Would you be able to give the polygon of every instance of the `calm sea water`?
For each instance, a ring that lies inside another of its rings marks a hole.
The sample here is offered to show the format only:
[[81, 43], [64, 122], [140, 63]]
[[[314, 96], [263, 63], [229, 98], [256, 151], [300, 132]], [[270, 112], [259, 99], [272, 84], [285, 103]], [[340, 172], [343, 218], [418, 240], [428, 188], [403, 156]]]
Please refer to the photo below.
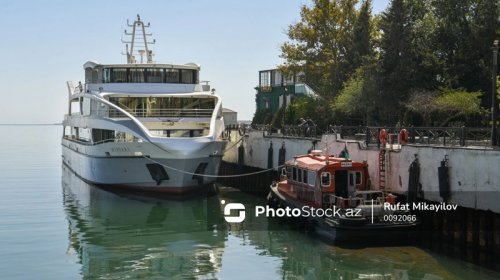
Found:
[[500, 274], [455, 259], [434, 254], [422, 249], [409, 246], [348, 249], [328, 245], [301, 231], [290, 229], [286, 223], [271, 223], [267, 226], [273, 229], [254, 231], [222, 224], [210, 230], [207, 226], [207, 217], [221, 217], [220, 200], [236, 196], [247, 203], [263, 204], [265, 200], [224, 188], [219, 195], [206, 198], [195, 198], [183, 201], [150, 198], [110, 193], [86, 184], [61, 165], [60, 137], [62, 133], [61, 126], [0, 126], [0, 279], [294, 279], [500, 279]]

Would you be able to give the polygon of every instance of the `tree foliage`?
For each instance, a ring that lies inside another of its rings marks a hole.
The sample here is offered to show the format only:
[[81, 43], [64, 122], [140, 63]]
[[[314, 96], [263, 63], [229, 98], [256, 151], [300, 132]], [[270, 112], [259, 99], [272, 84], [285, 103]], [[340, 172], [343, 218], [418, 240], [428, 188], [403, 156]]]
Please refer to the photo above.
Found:
[[316, 124], [321, 128], [325, 128], [334, 121], [334, 120], [329, 107], [329, 103], [325, 102], [325, 100], [321, 98], [316, 98], [308, 96], [309, 97], [302, 98], [300, 102], [296, 102], [289, 106], [287, 110], [286, 115], [287, 124], [299, 124], [299, 118], [309, 118], [313, 119]]
[[[441, 88], [439, 91], [414, 91], [405, 107], [409, 110], [419, 114], [423, 117], [424, 125], [446, 126], [451, 120], [456, 120], [460, 118], [462, 122], [475, 115], [480, 115], [485, 113], [485, 109], [480, 106], [482, 92], [469, 92], [462, 88], [458, 89]], [[435, 115], [435, 119], [437, 122], [432, 123], [431, 115]]]
[[287, 34], [291, 40], [281, 45], [282, 56], [287, 62], [280, 68], [286, 73], [296, 73], [303, 72], [306, 78], [306, 82], [319, 94], [323, 97], [329, 99], [339, 91], [344, 81], [353, 69], [348, 58], [353, 58], [348, 53], [352, 48], [352, 39], [353, 29], [356, 22], [356, 8], [357, 0], [314, 0], [311, 7], [304, 5], [301, 10], [301, 21], [289, 26]]
[[361, 119], [366, 124], [370, 125], [374, 123], [378, 115], [376, 113], [378, 100], [376, 100], [377, 92], [378, 88], [376, 84], [376, 80], [377, 78], [375, 68], [376, 68], [375, 61], [366, 58], [363, 66], [359, 67], [351, 76], [348, 81], [344, 84], [343, 88], [332, 103], [331, 109], [332, 108], [337, 118], [347, 117], [348, 118]]
[[252, 124], [270, 124], [273, 118], [273, 114], [272, 114], [271, 110], [267, 109], [263, 110], [260, 110], [255, 112], [252, 120]]
[[[420, 122], [429, 125], [442, 125], [457, 119], [467, 122], [473, 115], [477, 121], [484, 113], [484, 108], [491, 107], [491, 69], [492, 63], [491, 46], [494, 39], [500, 39], [500, 7], [497, 0], [392, 0], [386, 10], [379, 15], [372, 16], [370, 0], [361, 1], [360, 6], [357, 0], [313, 0], [311, 5], [302, 7], [300, 21], [289, 26], [287, 33], [290, 40], [282, 45], [282, 56], [286, 61], [280, 68], [287, 73], [304, 73], [308, 84], [322, 96], [322, 102], [331, 104], [322, 108], [334, 117], [336, 123], [347, 123], [354, 119], [361, 119], [364, 125], [392, 125], [405, 122]], [[304, 104], [294, 104], [292, 110], [297, 118], [307, 115], [316, 120], [323, 117], [303, 108], [309, 108], [311, 101], [303, 100]], [[482, 125], [487, 125], [488, 119], [484, 117]]]

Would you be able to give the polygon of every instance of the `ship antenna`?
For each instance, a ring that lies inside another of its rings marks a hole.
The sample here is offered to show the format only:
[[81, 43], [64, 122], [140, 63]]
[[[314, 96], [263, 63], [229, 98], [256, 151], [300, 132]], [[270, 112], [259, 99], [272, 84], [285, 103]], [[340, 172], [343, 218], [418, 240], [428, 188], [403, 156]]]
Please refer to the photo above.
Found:
[[[130, 24], [128, 19], [127, 22], [127, 26], [132, 28], [132, 33], [125, 29], [123, 33], [127, 36], [130, 36], [128, 41], [122, 39], [122, 43], [126, 43], [126, 49], [127, 63], [132, 64], [137, 63], [136, 59], [136, 55], [140, 55], [141, 60], [140, 63], [143, 63], [143, 57], [145, 53], [147, 63], [153, 63], [152, 56], [153, 58], [153, 51], [149, 49], [149, 44], [155, 44], [157, 40], [148, 41], [148, 37], [153, 35], [150, 33], [146, 33], [146, 28], [151, 27], [149, 22], [146, 26], [141, 19], [139, 14], [133, 24]], [[135, 49], [137, 49], [135, 54], [134, 51]], [[130, 45], [130, 50], [129, 47], [129, 43]]]

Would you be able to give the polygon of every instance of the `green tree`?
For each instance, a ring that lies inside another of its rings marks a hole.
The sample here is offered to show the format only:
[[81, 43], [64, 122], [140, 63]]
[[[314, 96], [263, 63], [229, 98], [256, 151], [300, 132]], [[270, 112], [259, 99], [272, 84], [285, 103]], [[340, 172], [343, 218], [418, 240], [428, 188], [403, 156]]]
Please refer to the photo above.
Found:
[[263, 110], [260, 110], [255, 112], [252, 120], [252, 124], [270, 124], [273, 118], [273, 114], [272, 114], [271, 110], [267, 109]]
[[[433, 11], [437, 25], [435, 32], [436, 41], [435, 45], [440, 63], [443, 67], [443, 81], [446, 86], [452, 88], [464, 88], [470, 91], [476, 91], [491, 92], [491, 46], [494, 39], [500, 38], [499, 9], [498, 0], [466, 0], [444, 1], [433, 0], [432, 3]], [[491, 106], [490, 99], [486, 94], [482, 104], [487, 107]]]
[[350, 64], [348, 52], [352, 50], [351, 45], [352, 32], [356, 21], [356, 8], [357, 0], [314, 0], [311, 7], [304, 5], [301, 10], [301, 20], [297, 23], [289, 26], [287, 33], [290, 41], [283, 44], [281, 48], [281, 57], [285, 59], [285, 63], [280, 68], [285, 73], [304, 73], [306, 81], [319, 95], [329, 100], [340, 90], [344, 82], [353, 70]]
[[342, 90], [332, 103], [332, 108], [337, 118], [342, 120], [342, 116], [362, 120], [363, 124], [371, 125], [378, 122], [378, 117], [376, 113], [376, 105], [381, 102], [376, 99], [378, 90], [376, 71], [377, 65], [375, 59], [370, 59], [366, 58], [363, 66], [358, 68], [344, 85]]
[[380, 66], [381, 78], [380, 82], [382, 98], [386, 100], [386, 105], [389, 109], [385, 113], [384, 119], [388, 121], [395, 121], [399, 116], [400, 104], [405, 98], [409, 92], [410, 87], [411, 69], [411, 41], [410, 37], [411, 33], [411, 27], [408, 22], [409, 18], [409, 12], [403, 0], [393, 0], [387, 10], [381, 15], [380, 28], [383, 33], [380, 44]]
[[[473, 11], [473, 16], [471, 17], [472, 23], [473, 42], [475, 50], [477, 50], [477, 64], [480, 70], [477, 74], [477, 86], [476, 88], [484, 92], [491, 92], [491, 79], [492, 57], [492, 52], [491, 47], [495, 39], [500, 39], [500, 5], [498, 0], [475, 0], [478, 2]], [[487, 108], [491, 108], [491, 95], [485, 94], [482, 100], [482, 104]]]
[[417, 90], [413, 92], [409, 100], [406, 104], [406, 108], [412, 112], [420, 114], [424, 121], [424, 125], [447, 126], [451, 121], [460, 120], [465, 124], [470, 117], [483, 115], [486, 111], [481, 106], [481, 92], [470, 92], [462, 88], [458, 89], [441, 88], [441, 89], [437, 91]]
[[383, 12], [379, 24], [382, 35], [380, 42], [380, 66], [379, 75], [380, 99], [384, 100], [386, 112], [382, 118], [387, 123], [394, 123], [402, 120], [404, 105], [408, 100], [413, 89], [417, 88], [431, 90], [439, 86], [439, 64], [432, 44], [436, 24], [431, 11], [429, 0], [392, 0], [387, 10]]
[[299, 118], [311, 118], [316, 124], [321, 129], [326, 129], [326, 127], [334, 121], [333, 116], [327, 102], [323, 98], [319, 97], [315, 97], [307, 96], [298, 101], [294, 102], [287, 109], [287, 116], [287, 124], [299, 124]]
[[[436, 99], [439, 95], [439, 91], [431, 91], [419, 89], [413, 89], [409, 99], [404, 106], [409, 110], [410, 113], [414, 113], [421, 116], [422, 121], [421, 125], [428, 126], [432, 126], [433, 118], [432, 120], [432, 115], [439, 111], [436, 103]], [[415, 122], [414, 120], [412, 122], [415, 126]], [[408, 118], [408, 116], [405, 117]]]
[[350, 65], [352, 69], [356, 69], [363, 65], [363, 59], [372, 55], [374, 51], [374, 45], [373, 34], [375, 31], [373, 27], [372, 12], [371, 0], [367, 0], [362, 2], [361, 6], [356, 19], [353, 29], [351, 38], [351, 45], [352, 49], [349, 53], [350, 57]]
[[435, 104], [438, 109], [445, 117], [443, 118], [438, 126], [446, 126], [449, 122], [458, 118], [459, 117], [463, 117], [466, 122], [469, 117], [474, 115], [478, 115], [484, 113], [484, 110], [481, 106], [481, 97], [482, 93], [479, 91], [473, 92], [469, 92], [462, 88], [453, 90], [446, 88], [442, 90], [442, 94], [435, 99]]

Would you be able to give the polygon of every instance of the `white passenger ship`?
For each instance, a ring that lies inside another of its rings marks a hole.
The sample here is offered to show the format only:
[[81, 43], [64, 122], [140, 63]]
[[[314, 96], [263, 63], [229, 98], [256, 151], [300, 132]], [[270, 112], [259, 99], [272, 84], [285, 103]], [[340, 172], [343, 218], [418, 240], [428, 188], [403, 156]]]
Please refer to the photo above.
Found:
[[[149, 26], [144, 24], [138, 16], [133, 24], [127, 24], [133, 31], [124, 33], [132, 39], [126, 43], [127, 64], [102, 64], [91, 61], [84, 64], [85, 76], [85, 84], [68, 82], [69, 98], [68, 113], [63, 121], [64, 131], [62, 142], [62, 151], [63, 163], [88, 182], [105, 187], [117, 187], [180, 193], [201, 188], [212, 183], [216, 179], [213, 175], [217, 174], [226, 143], [222, 136], [224, 129], [221, 100], [208, 85], [199, 82], [200, 66], [192, 63], [180, 65], [153, 63], [153, 54], [148, 45], [156, 43], [148, 41], [146, 30]], [[140, 62], [135, 60], [140, 56]]]

